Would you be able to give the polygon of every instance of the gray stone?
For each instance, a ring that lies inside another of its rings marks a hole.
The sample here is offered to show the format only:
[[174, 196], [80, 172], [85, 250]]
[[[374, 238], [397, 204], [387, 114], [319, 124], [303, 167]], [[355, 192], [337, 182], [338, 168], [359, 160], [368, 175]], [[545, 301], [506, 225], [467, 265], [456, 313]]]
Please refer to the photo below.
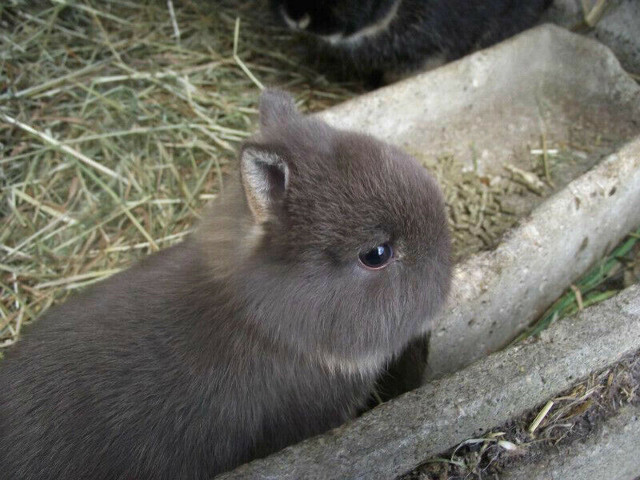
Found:
[[[550, 25], [544, 25], [459, 61], [368, 94], [323, 113], [323, 117], [337, 126], [364, 131], [399, 145], [419, 158], [452, 153], [472, 167], [475, 151], [479, 173], [503, 174], [506, 163], [529, 170], [531, 163], [528, 152], [531, 145], [539, 145], [541, 132], [546, 133], [549, 144], [568, 144], [571, 140], [570, 128], [581, 122], [594, 133], [617, 139], [616, 147], [640, 134], [640, 87], [624, 73], [614, 55], [601, 44]], [[456, 267], [452, 299], [441, 316], [435, 320], [429, 348], [428, 378], [435, 378], [459, 369], [473, 361], [505, 346], [527, 325], [541, 314], [562, 291], [640, 222], [640, 141], [638, 137], [585, 175], [574, 180], [599, 158], [555, 181], [563, 189], [540, 206], [493, 251], [480, 253]], [[541, 104], [548, 105], [550, 115], [543, 114]]]
[[591, 171], [571, 183], [564, 189], [535, 210], [530, 217], [523, 221], [496, 250], [479, 254], [458, 267], [455, 274], [455, 286], [448, 310], [437, 320], [430, 340], [428, 366], [428, 374], [432, 378], [454, 371], [489, 353], [505, 346], [534, 319], [577, 277], [584, 272], [623, 238], [626, 233], [640, 225], [640, 138], [608, 158]]
[[592, 372], [603, 368], [640, 349], [640, 285], [635, 285], [609, 300], [553, 325], [537, 342], [531, 342], [492, 355], [453, 375], [433, 382], [376, 408], [356, 420], [330, 432], [287, 448], [267, 458], [258, 460], [223, 475], [219, 479], [390, 479], [410, 470], [426, 459], [525, 412], [556, 395]]
[[[548, 145], [571, 143], [571, 127], [579, 125], [593, 134], [620, 141], [627, 140], [640, 132], [640, 88], [622, 69], [612, 52], [600, 43], [569, 32], [554, 25], [542, 25], [495, 46], [433, 70], [360, 96], [321, 113], [321, 117], [338, 127], [362, 131], [404, 148], [419, 159], [451, 154], [479, 173], [504, 174], [504, 164], [510, 164], [526, 170], [531, 168], [529, 149], [539, 147], [541, 134], [546, 133]], [[565, 184], [576, 176], [564, 180]]]
[[[609, 47], [616, 55], [625, 69], [640, 75], [640, 2], [636, 0], [609, 0], [607, 7], [602, 17], [593, 28], [585, 32], [589, 37], [597, 39]], [[582, 21], [584, 16], [580, 0], [555, 0], [552, 6], [543, 18], [568, 28], [576, 26]], [[590, 0], [588, 4], [593, 5], [596, 1]]]
[[629, 480], [640, 475], [640, 456], [638, 452], [640, 444], [640, 404], [622, 407], [615, 416], [607, 420], [603, 425], [599, 425], [596, 433], [583, 442], [576, 442], [568, 446], [562, 446], [556, 451], [552, 451], [535, 462], [519, 466], [502, 473], [500, 479], [505, 480], [591, 480], [595, 479], [618, 480]]

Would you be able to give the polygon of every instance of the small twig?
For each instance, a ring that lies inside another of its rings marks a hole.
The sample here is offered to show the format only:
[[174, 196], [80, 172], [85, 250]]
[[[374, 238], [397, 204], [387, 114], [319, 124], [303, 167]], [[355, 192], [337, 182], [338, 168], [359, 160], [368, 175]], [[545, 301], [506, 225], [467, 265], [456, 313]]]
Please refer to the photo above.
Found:
[[115, 269], [106, 269], [106, 270], [90, 272], [69, 277], [41, 283], [34, 286], [37, 289], [41, 289], [60, 286], [74, 283], [83, 280], [101, 278], [115, 274], [122, 270], [120, 267]]
[[584, 309], [583, 299], [582, 298], [582, 294], [580, 290], [576, 285], [572, 284], [573, 285], [570, 285], [571, 290], [575, 293], [576, 302], [578, 305], [578, 310], [581, 311]]
[[[595, 5], [585, 13], [584, 17], [584, 21], [586, 25], [592, 28], [598, 23], [603, 14], [607, 4], [607, 0], [597, 0]], [[584, 7], [584, 1], [583, 3], [583, 9]]]
[[30, 259], [33, 257], [21, 251], [22, 248], [28, 245], [33, 242], [36, 238], [46, 233], [51, 230], [55, 227], [62, 222], [61, 218], [56, 217], [44, 227], [40, 229], [28, 237], [22, 240], [16, 246], [12, 247], [4, 244], [0, 244], [0, 247], [8, 252], [3, 258], [5, 260], [15, 255]]
[[[546, 151], [542, 149], [531, 149], [529, 154], [536, 155], [543, 155]], [[560, 152], [559, 151], [558, 149], [547, 149], [546, 152], [547, 155], [552, 156], [556, 155]]]
[[40, 210], [46, 213], [55, 218], [59, 219], [65, 223], [71, 225], [77, 224], [77, 221], [67, 215], [39, 202], [27, 194], [16, 188], [11, 189], [12, 193], [28, 203], [36, 207]]
[[528, 429], [529, 433], [533, 434], [538, 427], [554, 405], [554, 401], [548, 401], [547, 403], [535, 418], [531, 424]]
[[542, 146], [543, 154], [542, 152], [543, 164], [545, 178], [549, 186], [554, 187], [554, 185], [551, 179], [548, 160], [548, 152], [547, 147], [546, 136], [544, 133], [541, 135], [542, 139]]
[[[150, 242], [141, 242], [131, 245], [124, 245], [109, 247], [105, 249], [101, 250], [92, 250], [88, 253], [92, 254], [96, 254], [101, 251], [105, 253], [120, 252], [146, 248], [150, 247]], [[180, 239], [192, 232], [192, 230], [188, 230], [175, 234], [169, 235], [165, 237], [161, 238], [155, 240], [156, 244], [161, 243], [168, 242]]]
[[239, 35], [240, 25], [240, 18], [237, 16], [235, 24], [234, 36], [233, 53], [233, 57], [236, 62], [244, 72], [256, 85], [261, 90], [265, 89], [264, 85], [256, 78], [250, 70], [239, 57], [237, 54], [238, 46]]
[[20, 307], [19, 294], [18, 288], [17, 277], [15, 272], [16, 271], [12, 272], [12, 279], [15, 295], [15, 308], [17, 311]]
[[175, 14], [175, 13], [172, 0], [167, 0], [167, 5], [169, 10], [169, 14], [171, 19], [172, 25], [174, 32], [174, 38], [176, 39], [177, 43], [180, 43], [181, 35]]
[[43, 132], [38, 131], [30, 126], [19, 121], [5, 114], [0, 114], [4, 121], [17, 127], [38, 138], [49, 145], [55, 147], [97, 170], [128, 185], [129, 181], [112, 170], [100, 164], [81, 153], [62, 143]]

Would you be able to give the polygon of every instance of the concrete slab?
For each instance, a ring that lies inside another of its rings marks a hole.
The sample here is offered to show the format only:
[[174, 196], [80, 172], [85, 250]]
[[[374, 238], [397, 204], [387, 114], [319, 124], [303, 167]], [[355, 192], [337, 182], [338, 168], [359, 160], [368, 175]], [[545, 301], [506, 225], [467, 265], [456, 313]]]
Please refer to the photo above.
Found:
[[560, 188], [595, 164], [603, 154], [612, 153], [616, 145], [640, 133], [640, 88], [622, 69], [612, 52], [600, 43], [569, 32], [553, 25], [542, 25], [492, 47], [441, 67], [358, 97], [321, 113], [321, 117], [338, 127], [364, 131], [403, 148], [420, 159], [450, 154], [463, 162], [470, 169], [476, 168], [479, 174], [504, 174], [504, 164], [510, 164], [526, 170], [531, 168], [530, 147], [539, 147], [541, 133], [546, 135], [548, 145], [566, 145], [577, 141], [571, 130], [578, 126], [585, 136], [600, 135], [601, 139], [610, 139], [609, 149], [597, 149], [596, 158], [589, 156], [582, 168], [555, 179]]
[[[636, 74], [640, 74], [640, 3], [636, 0], [610, 0], [601, 18], [593, 29], [581, 29], [585, 35], [598, 40], [609, 47], [615, 54], [625, 69]], [[555, 0], [549, 10], [545, 13], [543, 20], [556, 23], [567, 28], [578, 26], [584, 19], [581, 0]], [[595, 0], [585, 2], [590, 6], [595, 5]]]
[[433, 382], [376, 408], [356, 420], [330, 432], [287, 448], [267, 458], [258, 460], [216, 478], [221, 479], [391, 479], [414, 468], [424, 460], [529, 410], [571, 386], [579, 379], [616, 362], [640, 348], [640, 285], [634, 285], [612, 299], [584, 311], [572, 318], [556, 323], [537, 341], [494, 354], [453, 375]]
[[640, 444], [640, 404], [622, 407], [616, 415], [600, 426], [596, 434], [590, 437], [584, 442], [575, 442], [568, 446], [564, 446], [534, 462], [504, 471], [501, 475], [501, 480], [564, 480], [568, 479], [585, 480], [597, 479], [618, 480], [629, 480], [640, 475], [640, 456], [637, 451]]
[[[531, 163], [527, 148], [538, 143], [544, 131], [551, 145], [572, 143], [571, 128], [580, 123], [586, 129], [611, 138], [609, 153], [617, 151], [622, 143], [640, 133], [640, 87], [624, 73], [614, 55], [603, 45], [551, 25], [544, 25], [459, 61], [371, 93], [322, 113], [323, 117], [337, 126], [364, 131], [399, 145], [420, 158], [451, 153], [473, 168], [475, 158], [479, 173], [499, 174], [507, 163], [529, 170]], [[629, 231], [640, 223], [640, 137], [576, 181], [579, 176], [598, 162], [607, 151], [597, 151], [581, 165], [568, 161], [557, 169], [565, 172], [554, 180], [558, 189], [565, 187], [521, 222], [495, 251], [480, 253], [456, 267], [451, 303], [435, 322], [429, 348], [428, 378], [438, 378], [505, 346], [522, 329], [541, 314], [551, 301]], [[528, 208], [530, 213], [542, 199]]]
[[547, 307], [568, 285], [621, 240], [625, 234], [640, 225], [640, 138], [608, 158], [592, 170], [573, 182], [538, 208], [514, 230], [496, 250], [478, 254], [456, 268], [453, 292], [447, 310], [435, 321], [430, 340], [427, 372], [428, 378], [436, 378], [456, 370], [506, 345]]

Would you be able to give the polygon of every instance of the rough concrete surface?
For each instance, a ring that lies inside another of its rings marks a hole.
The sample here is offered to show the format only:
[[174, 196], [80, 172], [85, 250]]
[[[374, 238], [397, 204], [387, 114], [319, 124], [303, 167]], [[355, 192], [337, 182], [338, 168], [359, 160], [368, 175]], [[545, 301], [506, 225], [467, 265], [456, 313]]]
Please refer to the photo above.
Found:
[[569, 185], [538, 208], [493, 251], [480, 253], [456, 268], [454, 290], [447, 308], [441, 317], [435, 321], [429, 348], [428, 375], [433, 378], [454, 371], [491, 352], [503, 347], [543, 311], [569, 284], [622, 239], [626, 233], [640, 225], [640, 137]]
[[[438, 69], [376, 91], [327, 111], [321, 115], [335, 125], [367, 132], [399, 145], [417, 156], [453, 152], [471, 165], [474, 151], [478, 153], [477, 163], [479, 172], [501, 172], [507, 163], [530, 169], [531, 159], [522, 153], [522, 147], [535, 145], [544, 131], [552, 145], [571, 141], [570, 127], [588, 118], [596, 133], [618, 138], [613, 150], [640, 133], [640, 87], [626, 75], [611, 52], [601, 44], [550, 25], [543, 25], [495, 46]], [[443, 314], [435, 320], [429, 349], [428, 378], [435, 378], [459, 369], [471, 362], [503, 347], [522, 329], [541, 314], [557, 295], [640, 222], [640, 141], [640, 136], [594, 169], [571, 183], [539, 207], [493, 251], [480, 253], [457, 266], [451, 300]], [[540, 114], [539, 104], [552, 103], [550, 118]]]
[[227, 480], [244, 478], [255, 479], [391, 479], [410, 470], [426, 459], [529, 410], [571, 386], [574, 382], [617, 361], [640, 348], [640, 285], [635, 285], [609, 300], [553, 325], [539, 340], [494, 354], [451, 376], [435, 381], [376, 408], [358, 419], [328, 433], [287, 448], [269, 457], [252, 462], [218, 478]]
[[[631, 72], [640, 73], [640, 3], [636, 0], [609, 0], [603, 15], [593, 28], [585, 32], [589, 37], [597, 39], [609, 47], [616, 55], [624, 67]], [[581, 0], [555, 0], [549, 10], [545, 15], [544, 19], [569, 28], [573, 27], [583, 20], [583, 12]], [[585, 2], [590, 6], [596, 5], [594, 0]]]
[[321, 117], [337, 127], [363, 131], [401, 147], [418, 157], [453, 155], [480, 173], [503, 173], [505, 163], [528, 169], [532, 167], [528, 152], [531, 147], [540, 147], [540, 135], [546, 133], [549, 148], [576, 140], [571, 138], [571, 128], [583, 124], [584, 128], [604, 138], [627, 140], [640, 133], [640, 88], [622, 69], [611, 51], [599, 43], [552, 25], [542, 25], [492, 47], [441, 67], [358, 97], [321, 113]]
[[525, 464], [504, 472], [499, 476], [503, 480], [593, 480], [597, 479], [616, 480], [629, 480], [637, 477], [640, 473], [640, 456], [638, 452], [640, 444], [640, 404], [623, 406], [617, 414], [598, 427], [596, 433], [583, 442], [575, 442], [541, 458], [536, 462]]

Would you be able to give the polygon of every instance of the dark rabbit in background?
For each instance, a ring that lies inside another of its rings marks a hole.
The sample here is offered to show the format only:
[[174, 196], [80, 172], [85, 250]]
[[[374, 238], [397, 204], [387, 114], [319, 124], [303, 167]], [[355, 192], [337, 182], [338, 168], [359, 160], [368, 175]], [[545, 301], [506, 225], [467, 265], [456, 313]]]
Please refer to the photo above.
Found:
[[291, 29], [308, 33], [316, 39], [314, 53], [336, 60], [335, 65], [343, 66], [343, 73], [382, 78], [385, 73], [400, 74], [411, 70], [433, 66], [462, 57], [474, 50], [492, 45], [534, 25], [544, 10], [551, 4], [552, 0], [325, 0], [270, 0], [271, 7], [276, 16]]
[[5, 479], [203, 479], [343, 423], [365, 404], [379, 371], [409, 343], [429, 329], [429, 321], [447, 296], [450, 279], [450, 241], [441, 193], [435, 182], [414, 159], [395, 148], [365, 135], [336, 130], [319, 120], [299, 115], [289, 94], [269, 90], [262, 95], [260, 111], [261, 132], [241, 148], [239, 177], [231, 179], [187, 241], [151, 256], [47, 313], [0, 362], [0, 478]]

